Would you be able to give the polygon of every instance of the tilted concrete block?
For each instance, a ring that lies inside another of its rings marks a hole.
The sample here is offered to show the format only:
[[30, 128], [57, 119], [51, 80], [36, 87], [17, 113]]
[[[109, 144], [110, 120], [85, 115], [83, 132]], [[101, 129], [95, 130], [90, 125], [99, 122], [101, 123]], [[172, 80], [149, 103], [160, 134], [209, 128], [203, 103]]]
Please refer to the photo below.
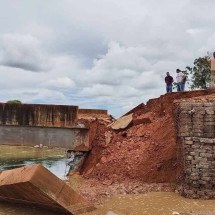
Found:
[[68, 185], [53, 174], [41, 165], [34, 165], [28, 166], [11, 170], [3, 171], [0, 175], [0, 197], [9, 201], [16, 201], [25, 203], [29, 203], [39, 205], [44, 207], [48, 207], [67, 212], [70, 212], [70, 214], [79, 214], [87, 212], [95, 209], [95, 207], [89, 203], [81, 196], [76, 192]]

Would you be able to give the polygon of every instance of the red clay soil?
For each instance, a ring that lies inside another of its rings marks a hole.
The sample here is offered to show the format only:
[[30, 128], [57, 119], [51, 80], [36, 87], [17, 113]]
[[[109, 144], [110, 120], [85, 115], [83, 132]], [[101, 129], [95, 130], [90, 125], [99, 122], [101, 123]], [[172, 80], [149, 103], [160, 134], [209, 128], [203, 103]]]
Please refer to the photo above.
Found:
[[151, 183], [163, 183], [176, 182], [180, 174], [181, 168], [177, 158], [177, 152], [175, 130], [173, 120], [173, 104], [175, 100], [191, 98], [201, 96], [205, 96], [214, 93], [214, 91], [192, 91], [188, 92], [167, 94], [160, 97], [160, 98], [149, 100], [146, 105], [141, 104], [128, 113], [133, 113], [133, 124], [126, 129], [117, 132], [108, 127], [108, 121], [98, 122], [97, 130], [92, 143], [92, 150], [85, 163], [82, 172], [85, 177], [100, 181], [105, 184], [112, 184], [116, 182], [135, 181]]

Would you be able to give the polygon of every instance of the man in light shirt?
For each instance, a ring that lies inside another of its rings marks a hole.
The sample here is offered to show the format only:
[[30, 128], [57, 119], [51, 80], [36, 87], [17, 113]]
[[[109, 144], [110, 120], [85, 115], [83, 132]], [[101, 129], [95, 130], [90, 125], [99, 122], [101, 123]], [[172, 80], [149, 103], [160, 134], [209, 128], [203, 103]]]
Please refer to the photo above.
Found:
[[212, 57], [210, 61], [211, 63], [211, 88], [215, 88], [215, 51], [213, 54], [213, 59]]
[[185, 76], [183, 72], [178, 69], [175, 71], [177, 72], [176, 81], [177, 87], [177, 91], [180, 92], [184, 91], [185, 85], [185, 83], [184, 79], [185, 81]]

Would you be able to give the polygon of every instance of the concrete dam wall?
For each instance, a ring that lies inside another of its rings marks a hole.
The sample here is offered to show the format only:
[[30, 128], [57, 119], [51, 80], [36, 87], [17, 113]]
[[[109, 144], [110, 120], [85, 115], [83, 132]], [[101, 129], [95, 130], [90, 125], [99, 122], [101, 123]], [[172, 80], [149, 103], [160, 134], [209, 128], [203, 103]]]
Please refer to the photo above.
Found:
[[0, 126], [0, 144], [4, 145], [33, 146], [42, 144], [44, 146], [53, 147], [57, 147], [80, 151], [89, 151], [89, 134], [88, 129], [82, 128], [75, 128], [43, 127], [21, 126], [12, 126], [8, 125], [6, 126]]
[[103, 110], [93, 110], [81, 109], [77, 106], [55, 105], [29, 104], [16, 104], [0, 103], [0, 144], [14, 145], [33, 146], [41, 144], [45, 146], [54, 147], [59, 147], [68, 149], [76, 151], [88, 151], [90, 147], [89, 129], [82, 126], [79, 126], [77, 122], [78, 118], [78, 112], [85, 114], [107, 114], [107, 111]]

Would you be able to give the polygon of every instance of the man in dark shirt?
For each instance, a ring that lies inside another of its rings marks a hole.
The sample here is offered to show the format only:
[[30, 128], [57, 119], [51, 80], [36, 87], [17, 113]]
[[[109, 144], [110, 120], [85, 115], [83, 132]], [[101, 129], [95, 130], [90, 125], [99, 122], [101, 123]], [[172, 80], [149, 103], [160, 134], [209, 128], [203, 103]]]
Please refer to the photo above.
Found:
[[166, 75], [165, 79], [166, 87], [166, 91], [167, 93], [172, 92], [172, 88], [173, 80], [174, 82], [172, 75], [171, 77], [169, 72], [167, 72]]

